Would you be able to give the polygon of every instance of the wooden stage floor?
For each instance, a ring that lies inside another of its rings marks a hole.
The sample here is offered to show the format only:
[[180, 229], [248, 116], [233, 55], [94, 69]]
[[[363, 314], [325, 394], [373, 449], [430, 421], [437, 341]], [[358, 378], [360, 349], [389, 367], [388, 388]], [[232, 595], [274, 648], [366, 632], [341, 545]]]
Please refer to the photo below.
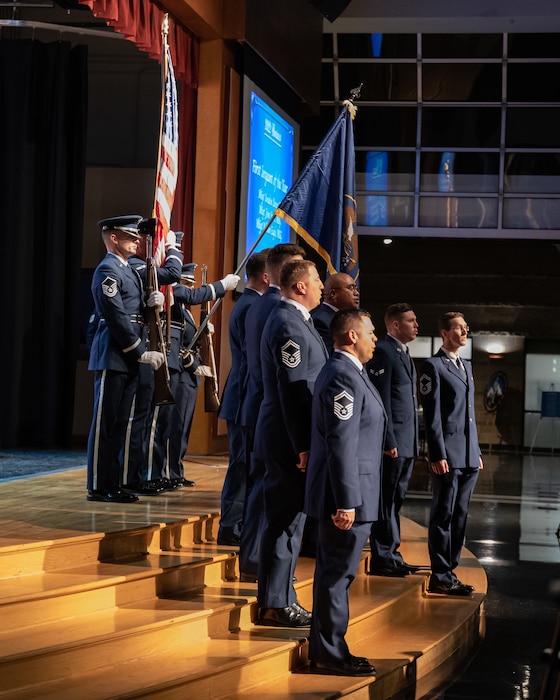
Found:
[[197, 483], [195, 488], [184, 488], [155, 497], [143, 497], [135, 504], [108, 504], [100, 502], [90, 502], [86, 500], [86, 468], [72, 469], [0, 483], [0, 547], [71, 537], [84, 533], [113, 532], [135, 528], [139, 526], [172, 522], [203, 513], [216, 514], [220, 512], [220, 494], [228, 463], [227, 456], [193, 457], [185, 462], [185, 475]]

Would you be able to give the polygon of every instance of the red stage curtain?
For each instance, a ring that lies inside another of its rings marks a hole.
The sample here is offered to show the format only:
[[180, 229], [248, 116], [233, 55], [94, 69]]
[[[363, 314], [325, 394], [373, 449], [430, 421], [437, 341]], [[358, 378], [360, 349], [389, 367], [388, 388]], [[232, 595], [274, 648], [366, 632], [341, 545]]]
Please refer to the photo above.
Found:
[[[104, 18], [107, 24], [133, 42], [151, 57], [159, 61], [161, 60], [161, 25], [165, 13], [148, 0], [79, 0], [81, 4], [88, 6], [96, 17]], [[176, 23], [170, 16], [168, 41], [170, 46], [176, 78], [183, 83], [193, 87], [197, 87], [198, 75], [199, 46], [197, 39], [181, 25]]]

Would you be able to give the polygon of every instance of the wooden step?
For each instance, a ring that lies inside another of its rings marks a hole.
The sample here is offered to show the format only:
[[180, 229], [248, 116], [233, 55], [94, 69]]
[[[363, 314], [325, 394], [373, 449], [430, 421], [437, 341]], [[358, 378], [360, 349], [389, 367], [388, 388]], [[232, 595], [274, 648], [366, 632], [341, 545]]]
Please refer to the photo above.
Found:
[[[188, 466], [188, 473], [200, 485], [126, 506], [85, 502], [83, 482], [73, 473], [27, 480], [31, 485], [0, 484], [0, 514], [5, 515], [0, 543], [0, 564], [6, 563], [5, 573], [0, 575], [0, 698], [20, 699], [95, 700], [114, 698], [211, 699], [247, 697], [272, 698], [357, 698], [422, 697], [444, 682], [473, 653], [483, 634], [486, 576], [474, 557], [465, 549], [458, 574], [461, 579], [476, 586], [476, 594], [464, 600], [426, 593], [427, 573], [418, 573], [400, 580], [366, 575], [369, 553], [365, 551], [359, 573], [350, 590], [351, 619], [347, 637], [352, 652], [370, 658], [379, 671], [376, 678], [357, 679], [310, 673], [307, 663], [307, 631], [255, 626], [257, 585], [238, 582], [237, 549], [216, 545], [220, 491], [225, 469], [206, 463]], [[426, 529], [403, 519], [403, 554], [409, 563], [427, 564]], [[296, 571], [298, 600], [311, 610], [314, 560], [300, 558]], [[28, 501], [33, 482], [44, 500]]]

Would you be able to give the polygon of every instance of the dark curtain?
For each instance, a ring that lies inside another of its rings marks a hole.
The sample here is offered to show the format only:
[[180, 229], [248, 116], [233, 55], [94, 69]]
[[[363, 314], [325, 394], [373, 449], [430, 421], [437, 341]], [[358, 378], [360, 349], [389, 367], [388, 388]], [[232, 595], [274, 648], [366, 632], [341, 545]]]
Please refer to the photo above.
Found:
[[71, 444], [75, 374], [79, 337], [79, 298], [87, 117], [87, 47], [60, 41], [48, 44], [36, 41], [2, 40], [0, 44], [0, 198], [2, 250], [0, 271], [2, 282], [2, 398], [0, 404], [0, 447], [65, 447]]
[[[192, 230], [194, 195], [195, 136], [200, 47], [198, 39], [171, 15], [169, 19], [168, 41], [179, 93], [179, 169], [171, 224], [173, 229], [186, 233], [182, 243], [185, 260], [190, 260], [192, 253]], [[162, 51], [162, 23], [165, 13], [158, 5], [148, 0], [78, 0], [83, 4], [88, 6], [96, 17], [104, 18], [107, 24], [126, 37], [152, 58], [161, 61]]]

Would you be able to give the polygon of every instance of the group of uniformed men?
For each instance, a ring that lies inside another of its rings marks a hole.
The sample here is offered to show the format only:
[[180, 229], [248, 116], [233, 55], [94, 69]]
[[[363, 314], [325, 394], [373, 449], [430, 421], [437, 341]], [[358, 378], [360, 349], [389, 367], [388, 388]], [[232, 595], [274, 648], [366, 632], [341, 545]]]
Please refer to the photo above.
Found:
[[[309, 656], [315, 671], [360, 676], [376, 674], [368, 658], [352, 656], [344, 639], [348, 623], [348, 592], [368, 538], [371, 546], [370, 575], [400, 577], [431, 568], [429, 592], [457, 596], [470, 595], [474, 588], [459, 581], [454, 572], [459, 562], [470, 498], [481, 463], [473, 411], [474, 389], [471, 364], [458, 358], [458, 351], [465, 345], [468, 329], [461, 312], [448, 313], [439, 320], [443, 346], [436, 356], [423, 363], [420, 385], [424, 409], [426, 436], [434, 486], [429, 531], [430, 567], [407, 564], [400, 553], [400, 511], [418, 451], [417, 374], [406, 345], [418, 335], [418, 322], [410, 304], [392, 304], [384, 315], [387, 334], [378, 344], [370, 314], [360, 308], [356, 282], [345, 273], [331, 274], [323, 285], [315, 266], [297, 245], [281, 244], [251, 257], [247, 264], [247, 285], [230, 318], [231, 369], [222, 398], [221, 416], [227, 420], [231, 458], [222, 493], [222, 513], [217, 543], [239, 547], [240, 580], [258, 582], [259, 624], [290, 627], [311, 626]], [[312, 615], [299, 604], [294, 586], [296, 563], [309, 538], [316, 561]]]
[[[147, 257], [141, 253], [147, 239], [139, 231], [151, 229], [141, 225], [144, 221], [140, 215], [107, 218], [98, 223], [107, 254], [94, 272], [91, 286], [96, 309], [90, 320], [91, 343], [89, 369], [95, 372], [93, 417], [88, 442], [87, 500], [93, 501], [135, 503], [141, 495], [149, 496], [195, 484], [184, 477], [182, 459], [186, 451], [195, 406], [198, 383], [196, 353], [187, 351], [196, 331], [196, 325], [188, 307], [216, 299], [236, 287], [239, 280], [238, 275], [228, 275], [222, 280], [195, 288], [194, 263], [184, 265], [176, 233], [170, 231], [166, 240], [164, 265], [157, 269], [158, 285], [172, 285], [174, 301], [164, 312], [164, 296], [158, 288], [147, 294]], [[169, 324], [170, 348], [164, 357], [163, 349], [149, 349], [145, 323], [147, 306], [161, 313], [163, 336]], [[154, 373], [165, 361], [168, 365], [170, 390], [174, 403], [156, 406]]]
[[[430, 567], [407, 564], [401, 556], [399, 515], [418, 450], [417, 374], [406, 345], [417, 337], [419, 323], [409, 304], [392, 304], [384, 315], [387, 334], [378, 344], [370, 314], [359, 307], [359, 296], [355, 280], [345, 273], [331, 274], [323, 285], [315, 265], [298, 245], [281, 244], [251, 256], [246, 265], [247, 284], [231, 315], [229, 329], [233, 365], [224, 389], [219, 415], [227, 421], [230, 457], [223, 489], [218, 544], [239, 546], [240, 580], [258, 582], [259, 624], [290, 627], [311, 626], [309, 656], [315, 671], [360, 676], [376, 674], [368, 658], [351, 655], [345, 640], [348, 623], [348, 592], [368, 538], [371, 550], [370, 575], [401, 577], [430, 568], [429, 592], [457, 596], [470, 595], [474, 588], [459, 581], [455, 574], [464, 538], [469, 501], [482, 463], [474, 418], [474, 386], [471, 365], [459, 357], [469, 329], [461, 312], [451, 312], [439, 318], [443, 347], [423, 364], [420, 385], [434, 494], [428, 533]], [[92, 289], [95, 302], [89, 368], [95, 372], [94, 412], [88, 444], [88, 500], [125, 503], [192, 483], [184, 478], [182, 465], [196, 399], [195, 355], [185, 352], [197, 328], [187, 306], [218, 298], [236, 287], [240, 277], [233, 275], [194, 290], [194, 264], [184, 265], [174, 232], [168, 234], [165, 265], [157, 270], [159, 284], [173, 284], [175, 304], [163, 311], [163, 294], [157, 289], [146, 295], [146, 260], [139, 253], [141, 216], [105, 218], [98, 223], [108, 253], [93, 274]], [[156, 308], [170, 328], [171, 343], [167, 359], [174, 404], [155, 406], [154, 374], [165, 360], [162, 351], [148, 349], [144, 326], [146, 306]], [[312, 614], [299, 604], [294, 586], [296, 563], [304, 541], [316, 560]]]

